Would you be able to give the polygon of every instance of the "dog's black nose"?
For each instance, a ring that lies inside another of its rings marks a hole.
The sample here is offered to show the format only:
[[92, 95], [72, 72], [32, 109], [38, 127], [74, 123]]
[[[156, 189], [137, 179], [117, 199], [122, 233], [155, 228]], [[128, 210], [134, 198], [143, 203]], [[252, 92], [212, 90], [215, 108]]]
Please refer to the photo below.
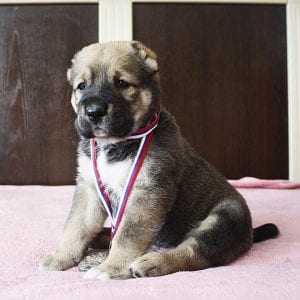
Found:
[[101, 118], [107, 114], [108, 105], [105, 103], [98, 101], [87, 101], [86, 105], [85, 106], [85, 113], [89, 118], [92, 122], [97, 122]]

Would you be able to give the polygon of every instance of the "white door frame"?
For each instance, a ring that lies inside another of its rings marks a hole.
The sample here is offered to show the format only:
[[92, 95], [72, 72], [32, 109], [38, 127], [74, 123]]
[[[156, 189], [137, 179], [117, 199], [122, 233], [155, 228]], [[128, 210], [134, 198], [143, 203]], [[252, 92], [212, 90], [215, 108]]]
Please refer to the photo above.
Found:
[[288, 88], [288, 122], [289, 144], [289, 180], [300, 180], [300, 0], [195, 0], [189, 1], [167, 0], [156, 0], [149, 1], [141, 0], [49, 0], [42, 1], [34, 0], [0, 0], [0, 4], [47, 4], [51, 3], [55, 4], [62, 3], [68, 4], [81, 3], [85, 4], [92, 3], [99, 3], [99, 41], [103, 42], [111, 40], [132, 40], [133, 36], [133, 3], [219, 3], [262, 4], [285, 4], [287, 15], [287, 28]]
[[289, 180], [300, 180], [300, 0], [288, 0], [287, 7], [287, 45], [288, 51], [287, 55], [288, 61], [288, 109], [289, 141]]

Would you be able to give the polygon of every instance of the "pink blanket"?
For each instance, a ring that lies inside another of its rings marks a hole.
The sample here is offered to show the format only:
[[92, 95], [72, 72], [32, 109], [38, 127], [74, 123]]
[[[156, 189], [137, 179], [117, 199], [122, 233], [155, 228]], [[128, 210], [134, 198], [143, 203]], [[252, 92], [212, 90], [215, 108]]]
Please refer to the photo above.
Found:
[[[158, 278], [134, 279], [122, 281], [105, 281], [83, 280], [82, 275], [76, 268], [63, 272], [42, 272], [37, 269], [38, 263], [42, 257], [55, 249], [62, 235], [63, 226], [69, 210], [74, 189], [72, 186], [56, 187], [26, 186], [22, 187], [12, 186], [0, 186], [0, 299], [125, 299], [269, 299], [300, 299], [300, 183], [293, 183], [293, 190], [289, 182], [268, 181], [273, 189], [261, 189], [263, 182], [247, 179], [247, 182], [237, 181], [231, 182], [241, 188], [240, 192], [245, 196], [252, 212], [254, 227], [266, 222], [274, 222], [279, 226], [281, 233], [280, 237], [254, 245], [251, 250], [237, 261], [228, 266], [193, 272], [181, 272]], [[251, 189], [245, 188], [251, 183]]]

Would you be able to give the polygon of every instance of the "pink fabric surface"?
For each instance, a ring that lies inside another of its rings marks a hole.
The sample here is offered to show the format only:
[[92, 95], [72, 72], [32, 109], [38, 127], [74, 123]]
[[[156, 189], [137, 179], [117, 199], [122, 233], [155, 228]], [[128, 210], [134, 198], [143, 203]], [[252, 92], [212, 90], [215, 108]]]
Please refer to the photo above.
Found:
[[250, 251], [231, 265], [194, 272], [180, 272], [162, 277], [141, 279], [133, 279], [122, 281], [105, 281], [83, 280], [82, 275], [76, 268], [63, 272], [43, 272], [38, 270], [38, 263], [43, 256], [55, 250], [62, 235], [63, 226], [71, 205], [72, 194], [74, 190], [74, 186], [55, 187], [27, 186], [23, 187], [11, 186], [0, 186], [0, 299], [145, 299], [283, 299], [300, 299], [300, 189], [250, 189], [244, 188], [240, 191], [246, 198], [252, 212], [254, 226], [269, 222], [274, 222], [279, 226], [281, 233], [280, 237], [254, 245]]
[[230, 183], [237, 188], [257, 188], [278, 189], [295, 189], [300, 188], [300, 182], [298, 181], [279, 180], [275, 180], [261, 179], [250, 177], [244, 177], [244, 178], [237, 180], [229, 180]]

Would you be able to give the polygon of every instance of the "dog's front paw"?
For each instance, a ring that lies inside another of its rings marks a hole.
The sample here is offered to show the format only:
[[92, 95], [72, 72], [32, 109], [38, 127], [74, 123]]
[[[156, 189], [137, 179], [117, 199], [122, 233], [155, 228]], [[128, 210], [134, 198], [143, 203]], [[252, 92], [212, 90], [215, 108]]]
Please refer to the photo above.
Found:
[[131, 278], [131, 274], [128, 267], [128, 269], [122, 269], [118, 268], [120, 267], [107, 265], [104, 263], [96, 267], [93, 267], [86, 272], [83, 277], [85, 279], [96, 279], [100, 280], [119, 279], [126, 279]]
[[146, 277], [159, 276], [167, 274], [168, 272], [165, 267], [165, 258], [163, 253], [159, 252], [152, 252], [142, 256], [130, 265], [130, 271], [132, 275], [132, 277], [138, 278], [142, 277]]
[[39, 265], [39, 269], [42, 271], [61, 271], [67, 269], [76, 265], [77, 264], [75, 259], [70, 259], [64, 258], [54, 254], [55, 255], [49, 255], [43, 258], [40, 263]]
[[96, 267], [92, 267], [84, 274], [83, 278], [86, 279], [93, 279], [106, 280], [111, 279], [110, 274], [102, 271], [98, 268]]

